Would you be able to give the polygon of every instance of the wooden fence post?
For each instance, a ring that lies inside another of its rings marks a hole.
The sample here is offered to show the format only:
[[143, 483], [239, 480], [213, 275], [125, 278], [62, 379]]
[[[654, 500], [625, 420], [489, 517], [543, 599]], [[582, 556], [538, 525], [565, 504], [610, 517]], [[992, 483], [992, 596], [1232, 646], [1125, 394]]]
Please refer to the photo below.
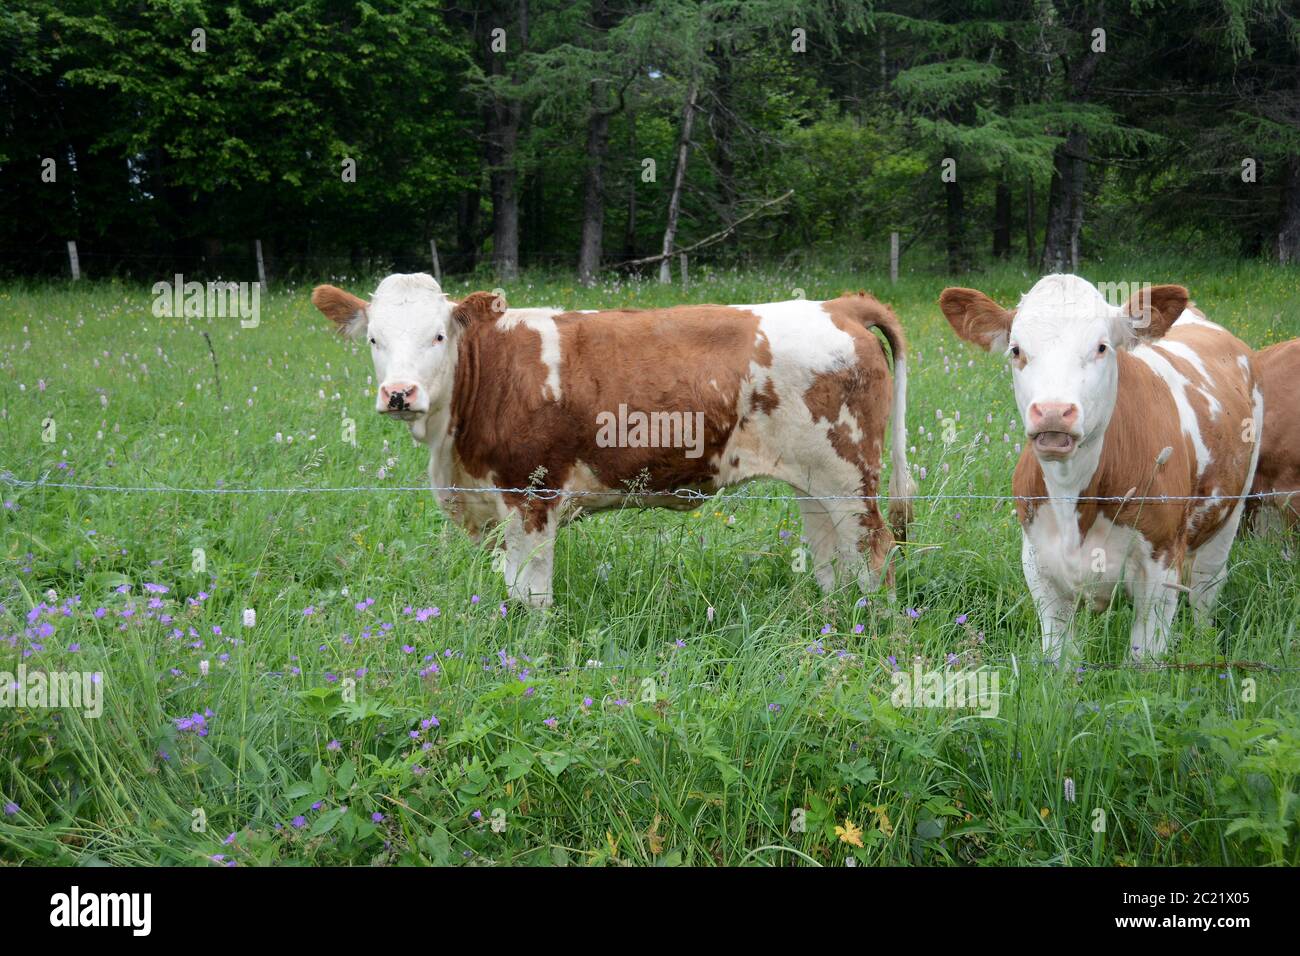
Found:
[[75, 281], [79, 280], [81, 276], [79, 262], [79, 258], [75, 240], [68, 240], [67, 245], [68, 254], [72, 278]]
[[264, 260], [261, 239], [255, 239], [255, 248], [259, 283], [263, 294], [267, 293], [267, 284]]
[[890, 241], [890, 280], [891, 284], [896, 284], [898, 279], [899, 263], [899, 232], [891, 232]]
[[436, 240], [431, 238], [430, 243], [431, 247], [432, 265], [435, 279], [441, 286], [442, 280], [440, 263], [436, 246]]
[[687, 254], [683, 253], [679, 255], [680, 274], [684, 293], [689, 289], [688, 262], [688, 258]]

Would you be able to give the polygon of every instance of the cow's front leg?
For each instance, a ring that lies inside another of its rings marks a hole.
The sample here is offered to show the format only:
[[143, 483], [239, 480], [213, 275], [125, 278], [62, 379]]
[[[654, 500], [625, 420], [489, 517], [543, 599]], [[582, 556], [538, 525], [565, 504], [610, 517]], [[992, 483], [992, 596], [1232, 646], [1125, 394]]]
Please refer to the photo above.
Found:
[[554, 541], [557, 523], [553, 513], [521, 512], [512, 508], [503, 538], [503, 571], [510, 598], [533, 607], [544, 608], [553, 604], [552, 580], [554, 555]]
[[1134, 606], [1134, 621], [1131, 633], [1130, 652], [1135, 662], [1162, 655], [1166, 650], [1178, 607], [1179, 591], [1179, 573], [1176, 567], [1167, 568], [1153, 562], [1131, 586]]
[[1022, 538], [1022, 568], [1039, 617], [1044, 658], [1053, 663], [1061, 662], [1073, 652], [1075, 596], [1066, 594], [1040, 570], [1035, 549], [1027, 535]]

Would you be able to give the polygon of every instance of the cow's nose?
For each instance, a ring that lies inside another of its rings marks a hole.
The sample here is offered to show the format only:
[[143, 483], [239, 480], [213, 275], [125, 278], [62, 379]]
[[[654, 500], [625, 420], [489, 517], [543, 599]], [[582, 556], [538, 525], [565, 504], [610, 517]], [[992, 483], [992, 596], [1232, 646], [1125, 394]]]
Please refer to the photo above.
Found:
[[1034, 402], [1028, 406], [1029, 432], [1034, 433], [1046, 431], [1071, 433], [1075, 431], [1079, 417], [1079, 408], [1076, 404], [1063, 402]]
[[393, 411], [418, 410], [421, 404], [420, 400], [420, 391], [417, 384], [405, 382], [394, 382], [381, 385], [379, 398], [383, 409]]

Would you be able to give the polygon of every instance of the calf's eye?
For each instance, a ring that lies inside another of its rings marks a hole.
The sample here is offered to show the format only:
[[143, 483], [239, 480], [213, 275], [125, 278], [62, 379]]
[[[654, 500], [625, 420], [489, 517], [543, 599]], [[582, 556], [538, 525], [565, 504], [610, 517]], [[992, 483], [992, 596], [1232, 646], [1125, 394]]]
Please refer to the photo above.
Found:
[[445, 336], [441, 333], [436, 334], [436, 342], [440, 342], [444, 341]]
[[1097, 354], [1100, 355], [1105, 354], [1107, 347], [1105, 343], [1099, 343], [1097, 350]]

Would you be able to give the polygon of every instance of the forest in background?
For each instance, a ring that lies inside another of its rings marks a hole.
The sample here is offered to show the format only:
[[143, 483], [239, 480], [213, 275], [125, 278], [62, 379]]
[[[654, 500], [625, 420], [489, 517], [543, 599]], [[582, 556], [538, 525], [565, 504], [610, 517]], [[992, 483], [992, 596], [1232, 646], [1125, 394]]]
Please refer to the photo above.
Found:
[[67, 275], [69, 240], [76, 240], [85, 275], [252, 275], [252, 240], [261, 240], [273, 274], [428, 268], [434, 241], [444, 270], [514, 279], [523, 267], [568, 272], [589, 283], [604, 269], [660, 271], [656, 256], [687, 250], [709, 263], [788, 262], [842, 256], [879, 268], [897, 231], [906, 257], [955, 274], [1003, 258], [1036, 270], [1067, 269], [1080, 258], [1182, 249], [1300, 264], [1300, 13], [1286, 0], [965, 0], [493, 0], [481, 3], [401, 0], [6, 0], [0, 23], [0, 275]]

